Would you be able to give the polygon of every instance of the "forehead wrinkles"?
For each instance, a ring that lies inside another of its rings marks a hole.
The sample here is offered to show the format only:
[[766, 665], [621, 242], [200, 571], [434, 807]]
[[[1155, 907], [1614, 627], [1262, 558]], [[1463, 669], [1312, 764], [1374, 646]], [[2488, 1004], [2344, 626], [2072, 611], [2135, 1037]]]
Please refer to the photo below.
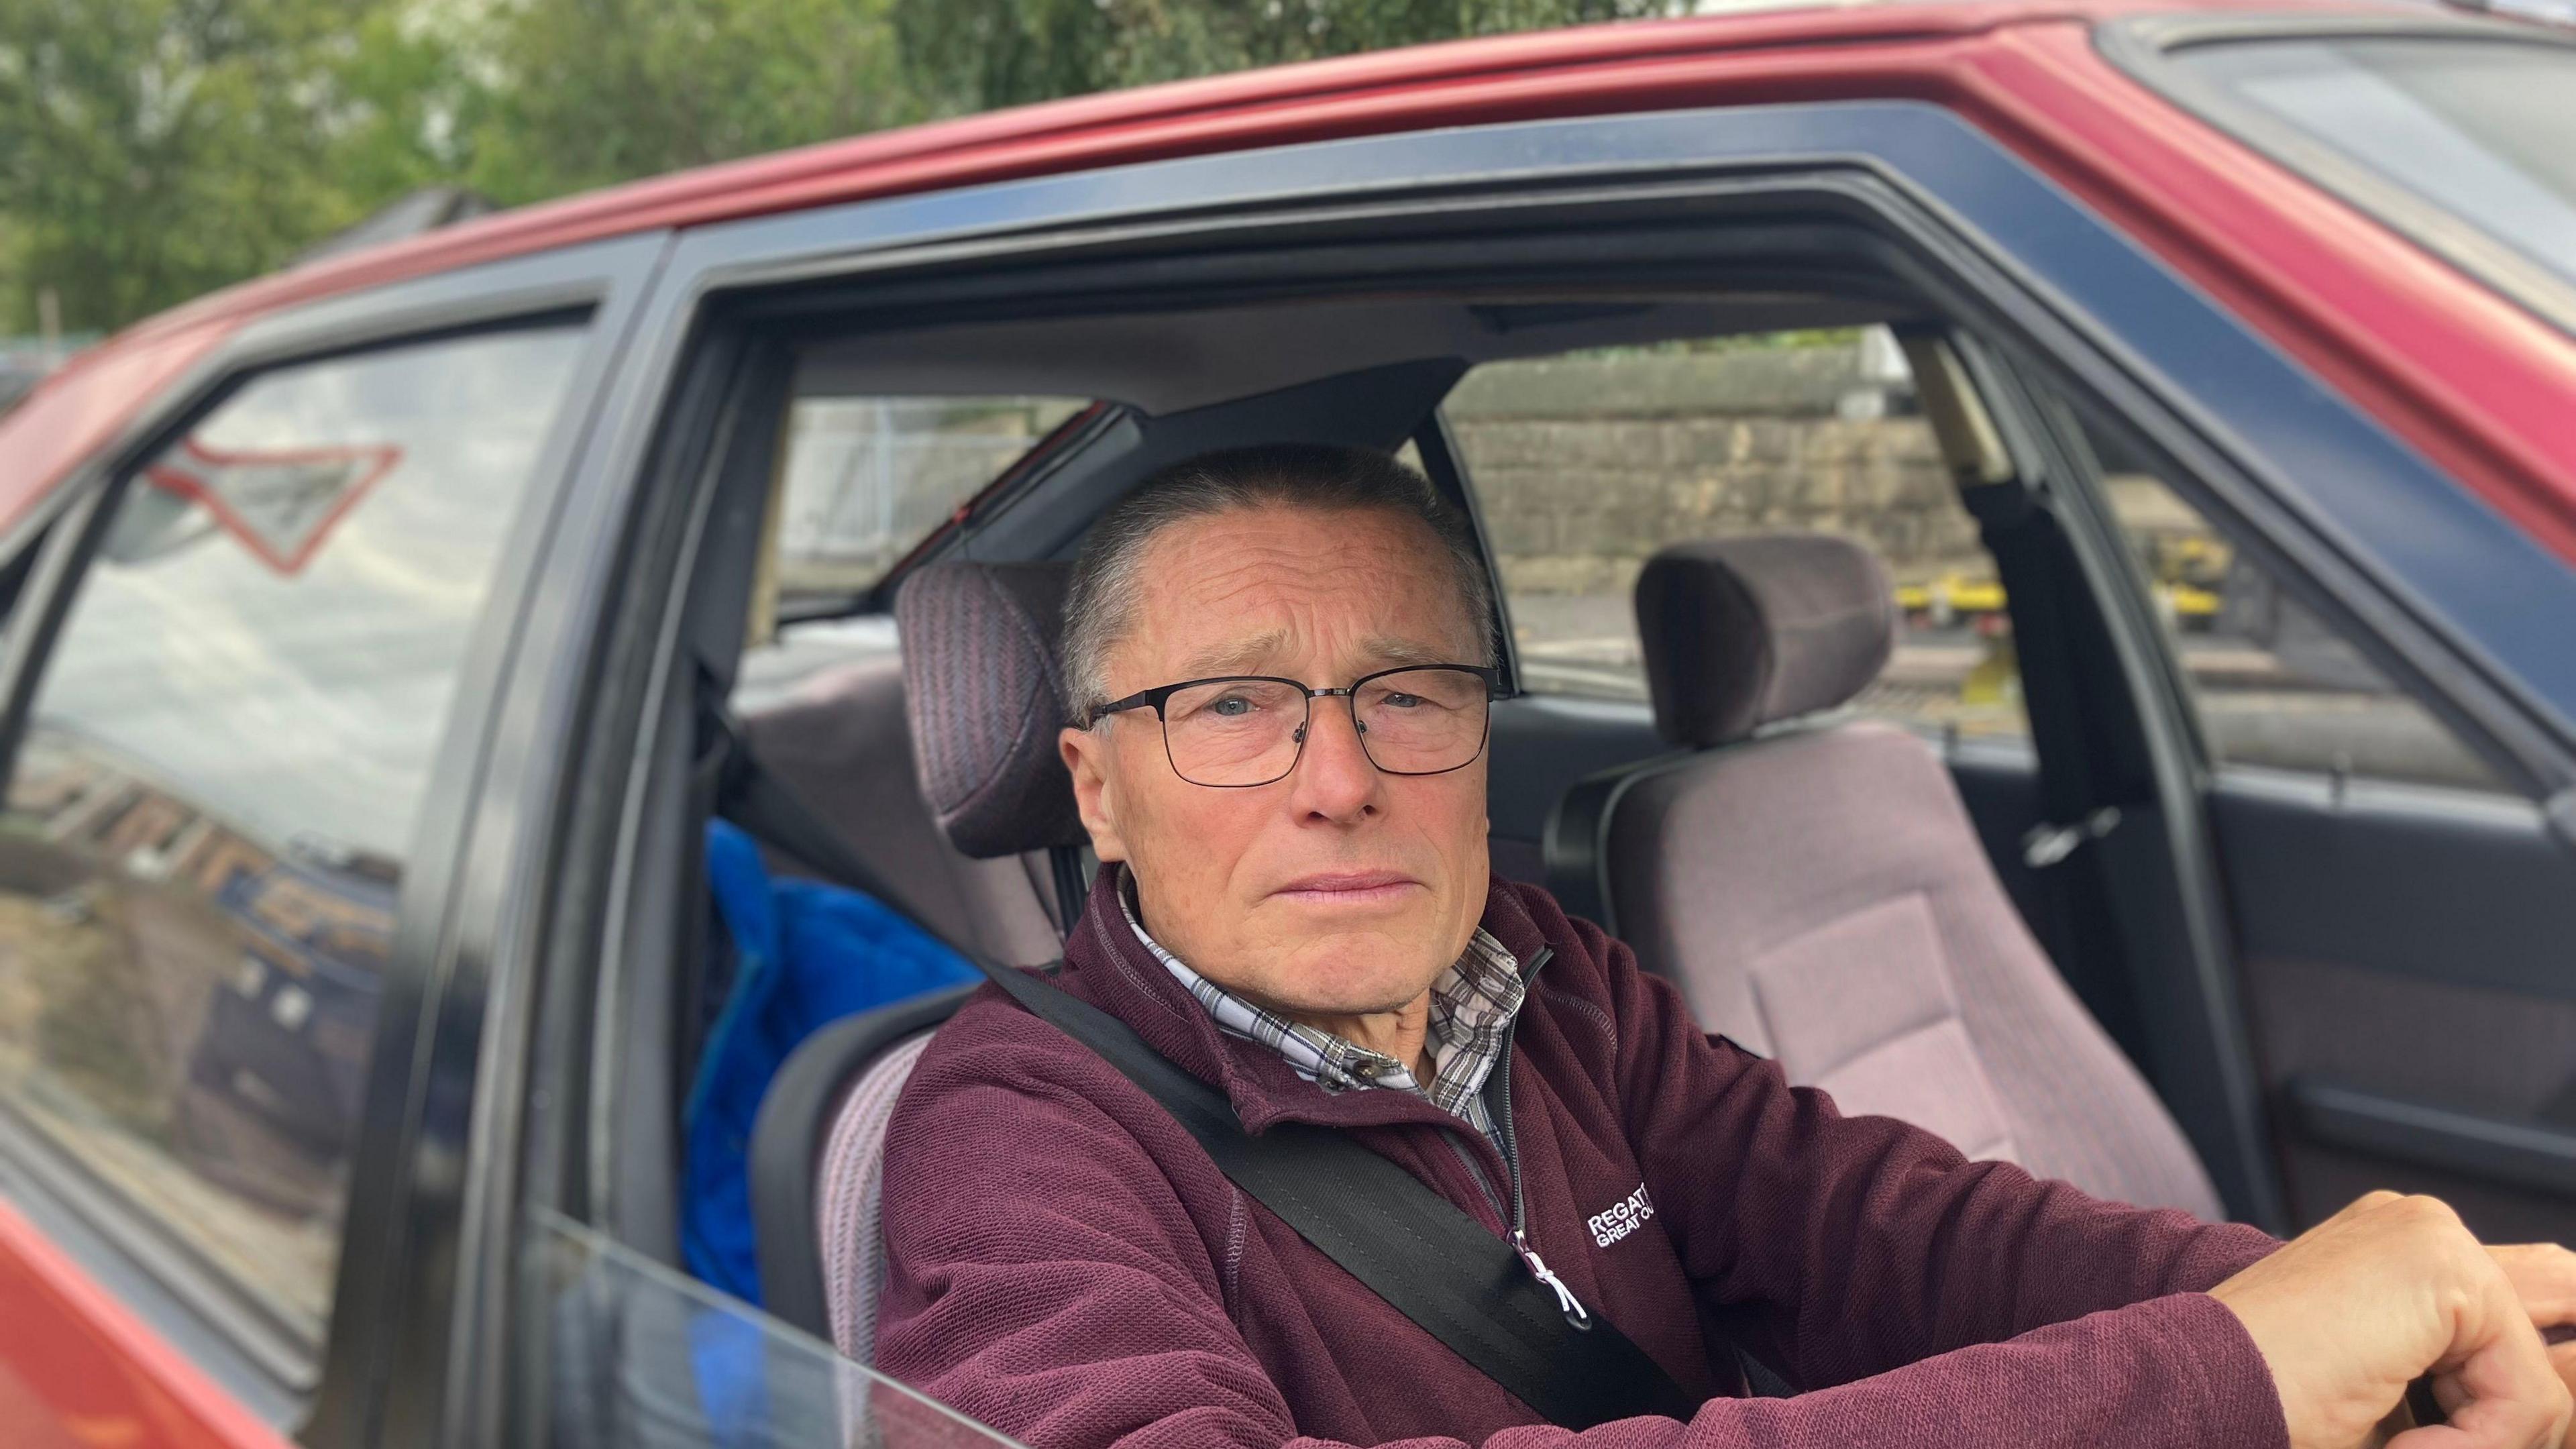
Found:
[[[1328, 634], [1350, 640], [1381, 636], [1455, 648], [1454, 635], [1474, 624], [1460, 617], [1442, 545], [1428, 528], [1398, 516], [1363, 513], [1325, 514], [1264, 507], [1177, 524], [1153, 540], [1145, 551], [1136, 613], [1117, 653], [1133, 657], [1146, 652], [1166, 661], [1179, 653], [1285, 631], [1288, 645], [1321, 642]], [[1426, 615], [1451, 614], [1447, 627], [1425, 632]]]

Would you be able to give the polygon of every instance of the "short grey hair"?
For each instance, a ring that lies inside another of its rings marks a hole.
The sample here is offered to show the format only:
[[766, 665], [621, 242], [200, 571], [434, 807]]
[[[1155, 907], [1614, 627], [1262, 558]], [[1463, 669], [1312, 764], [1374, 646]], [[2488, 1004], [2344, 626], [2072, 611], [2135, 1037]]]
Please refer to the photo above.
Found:
[[1069, 586], [1063, 647], [1064, 691], [1072, 720], [1079, 722], [1110, 699], [1106, 677], [1108, 655], [1132, 627], [1143, 558], [1155, 538], [1174, 525], [1244, 509], [1278, 505], [1314, 512], [1380, 511], [1418, 520], [1430, 528], [1479, 645], [1474, 664], [1495, 664], [1491, 589], [1482, 552], [1470, 522], [1420, 473], [1380, 451], [1353, 447], [1280, 444], [1224, 450], [1195, 456], [1155, 474], [1109, 509], [1092, 527], [1077, 560]]

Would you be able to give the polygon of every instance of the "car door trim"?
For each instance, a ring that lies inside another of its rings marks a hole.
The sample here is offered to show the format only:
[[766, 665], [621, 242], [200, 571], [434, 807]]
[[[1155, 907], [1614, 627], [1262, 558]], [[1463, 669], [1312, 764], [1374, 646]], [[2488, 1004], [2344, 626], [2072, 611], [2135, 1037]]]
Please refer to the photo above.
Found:
[[[39, 612], [10, 633], [0, 677], [0, 779], [6, 779], [48, 657], [115, 499], [136, 468], [258, 374], [383, 348], [588, 317], [589, 337], [529, 479], [527, 519], [540, 522], [610, 368], [602, 324], [631, 300], [641, 264], [660, 254], [663, 239], [627, 238], [338, 296], [246, 325], [192, 366], [58, 490], [45, 516], [19, 528], [64, 526], [46, 536], [45, 587], [27, 599]], [[381, 1381], [371, 1346], [397, 1303], [425, 1288], [434, 1299], [442, 1269], [390, 1248], [412, 1211], [423, 1165], [409, 1149], [420, 1098], [411, 1065], [417, 1045], [463, 1038], [470, 1053], [480, 1020], [451, 1013], [441, 962], [453, 904], [448, 892], [470, 778], [480, 770], [485, 731], [468, 728], [442, 739], [411, 851], [351, 1168], [330, 1316], [323, 1343], [281, 1357], [282, 1342], [239, 1339], [266, 1385], [234, 1383], [251, 1402], [292, 1403], [303, 1413], [298, 1436], [312, 1448], [367, 1443], [365, 1424]], [[459, 668], [451, 718], [482, 718], [532, 570], [533, 544], [522, 535], [505, 548]], [[163, 1320], [180, 1342], [224, 1319], [206, 1317], [219, 1285], [172, 1279], [168, 1252], [141, 1253], [130, 1241], [119, 1254], [166, 1282], [193, 1321]], [[244, 1335], [246, 1321], [235, 1316], [227, 1335]], [[97, 1223], [113, 1242], [114, 1214]], [[164, 1236], [138, 1221], [130, 1231]]]

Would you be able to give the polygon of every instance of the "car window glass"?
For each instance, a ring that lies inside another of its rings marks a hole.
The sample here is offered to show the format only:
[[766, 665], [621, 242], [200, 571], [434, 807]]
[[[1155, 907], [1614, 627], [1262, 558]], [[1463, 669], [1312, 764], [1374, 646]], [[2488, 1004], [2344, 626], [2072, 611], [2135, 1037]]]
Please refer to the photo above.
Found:
[[838, 1354], [828, 1345], [553, 1212], [539, 1208], [528, 1215], [519, 1268], [529, 1351], [513, 1354], [511, 1395], [524, 1444], [573, 1449], [800, 1449], [829, 1445], [882, 1445], [918, 1449], [1003, 1449], [1014, 1442]]
[[1816, 530], [1858, 539], [1887, 563], [1904, 620], [1889, 667], [1855, 703], [1860, 711], [1930, 729], [2005, 735], [2027, 734], [2003, 591], [1916, 402], [1901, 352], [1882, 328], [1708, 339], [1488, 364], [1472, 370], [1443, 405], [1487, 526], [1509, 606], [1524, 689], [1627, 700], [1647, 695], [1631, 592], [1640, 567], [1653, 552], [1674, 541], [1780, 530]]
[[2234, 546], [2147, 464], [2111, 436], [2093, 428], [2087, 434], [2101, 466], [2104, 488], [2193, 694], [2214, 762], [2353, 774], [2388, 780], [2494, 790], [2505, 789], [2479, 757], [2308, 607], [2283, 590], [2265, 568]]
[[2576, 48], [2559, 45], [2412, 36], [2264, 40], [2193, 46], [2174, 52], [2175, 63], [2343, 158], [2515, 249], [2576, 284], [2576, 150], [2565, 143], [2576, 131]]
[[0, 823], [0, 1109], [30, 1128], [59, 1161], [178, 1241], [291, 1337], [316, 1344], [328, 1310], [350, 1154], [406, 857], [468, 640], [569, 380], [582, 332], [569, 326], [471, 336], [286, 368], [253, 378], [125, 483], [42, 675]]
[[858, 397], [800, 396], [791, 403], [781, 476], [777, 552], [777, 590], [790, 609], [798, 597], [843, 597], [867, 588], [1052, 431], [1089, 404], [1087, 400], [1030, 396]]

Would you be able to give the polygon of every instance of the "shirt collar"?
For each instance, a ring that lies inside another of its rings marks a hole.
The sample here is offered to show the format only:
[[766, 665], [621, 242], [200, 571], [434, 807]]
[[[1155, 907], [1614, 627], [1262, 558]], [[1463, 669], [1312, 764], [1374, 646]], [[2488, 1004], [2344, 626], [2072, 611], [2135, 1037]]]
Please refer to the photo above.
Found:
[[1484, 1129], [1481, 1091], [1501, 1053], [1526, 991], [1518, 959], [1481, 925], [1474, 933], [1465, 951], [1433, 981], [1426, 1039], [1433, 1065], [1432, 1082], [1419, 1083], [1408, 1065], [1332, 1033], [1299, 1023], [1243, 998], [1199, 974], [1153, 938], [1144, 927], [1136, 905], [1134, 877], [1123, 864], [1116, 894], [1132, 933], [1226, 1034], [1273, 1050], [1302, 1077], [1332, 1092], [1387, 1086], [1413, 1092]]

